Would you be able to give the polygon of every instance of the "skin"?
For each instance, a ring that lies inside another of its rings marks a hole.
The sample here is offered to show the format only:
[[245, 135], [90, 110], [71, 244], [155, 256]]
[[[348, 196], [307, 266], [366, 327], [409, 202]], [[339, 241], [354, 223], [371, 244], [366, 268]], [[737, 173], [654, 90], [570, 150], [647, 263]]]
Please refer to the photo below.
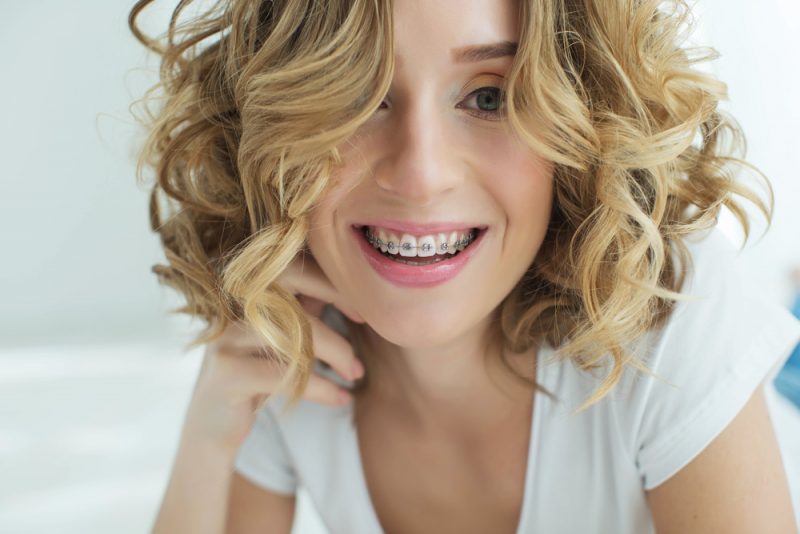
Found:
[[766, 384], [762, 383], [732, 422], [692, 461], [664, 483], [646, 493], [648, 502], [658, 534], [700, 534], [714, 532], [741, 534], [758, 533], [792, 534], [797, 532], [797, 520], [794, 516], [789, 486], [777, 439], [767, 406], [764, 389]]
[[[418, 434], [440, 434], [462, 439], [498, 419], [498, 414], [529, 412], [530, 390], [502, 380], [500, 368], [484, 367], [487, 334], [499, 304], [518, 282], [537, 254], [547, 229], [553, 196], [553, 165], [516, 140], [501, 115], [477, 116], [494, 108], [491, 102], [511, 65], [511, 56], [476, 62], [455, 62], [451, 51], [460, 47], [517, 40], [519, 28], [516, 2], [492, 0], [449, 0], [445, 1], [401, 0], [394, 2], [396, 66], [392, 86], [379, 110], [357, 133], [340, 146], [345, 165], [337, 172], [338, 185], [315, 210], [308, 246], [324, 273], [357, 313], [365, 319], [368, 343], [371, 405], [389, 403]], [[399, 288], [382, 279], [367, 263], [352, 234], [351, 225], [375, 218], [390, 218], [423, 223], [434, 221], [468, 221], [490, 226], [481, 249], [457, 278], [430, 288]], [[534, 353], [512, 355], [530, 366]]]
[[[345, 164], [337, 176], [339, 186], [321, 203], [312, 220], [309, 247], [321, 269], [353, 311], [363, 317], [368, 346], [365, 356], [371, 388], [356, 400], [357, 429], [363, 465], [372, 503], [386, 532], [513, 532], [519, 521], [532, 411], [531, 389], [502, 379], [495, 346], [487, 367], [483, 365], [488, 328], [499, 305], [535, 258], [546, 232], [553, 198], [553, 165], [519, 143], [503, 122], [477, 117], [474, 112], [480, 109], [473, 91], [481, 87], [500, 86], [512, 58], [455, 64], [449, 51], [463, 46], [518, 40], [516, 5], [510, 0], [394, 0], [396, 73], [384, 106], [341, 149]], [[787, 481], [762, 394], [759, 390], [732, 423], [692, 463], [647, 495], [657, 532], [794, 532]], [[351, 224], [384, 217], [419, 222], [464, 220], [490, 226], [481, 250], [456, 278], [438, 286], [422, 289], [397, 288], [380, 278], [365, 261], [352, 235]], [[534, 352], [512, 355], [519, 362], [535, 362]]]
[[[336, 176], [338, 186], [317, 206], [307, 244], [323, 277], [306, 269], [286, 289], [296, 294], [331, 284], [333, 291], [313, 291], [304, 305], [309, 312], [318, 314], [320, 300], [363, 319], [369, 345], [366, 364], [371, 387], [356, 399], [355, 412], [359, 454], [372, 507], [384, 532], [512, 532], [519, 521], [530, 432], [533, 391], [501, 376], [496, 365], [484, 367], [485, 350], [493, 351], [487, 361], [498, 362], [497, 349], [483, 344], [498, 306], [534, 260], [547, 230], [553, 195], [553, 167], [517, 141], [499, 116], [479, 115], [491, 107], [493, 89], [475, 93], [477, 89], [501, 87], [512, 58], [504, 57], [478, 63], [454, 63], [451, 50], [465, 46], [517, 40], [518, 31], [515, 4], [493, 0], [394, 0], [396, 71], [385, 104], [354, 136], [339, 147], [345, 163]], [[400, 289], [383, 280], [368, 265], [351, 230], [351, 224], [379, 217], [421, 222], [462, 220], [490, 226], [480, 250], [455, 279], [428, 289]], [[295, 500], [269, 492], [235, 475], [229, 508], [237, 531], [288, 531], [273, 518], [291, 518]], [[332, 354], [351, 356], [351, 351], [333, 350], [323, 355], [340, 371]], [[333, 347], [333, 337], [314, 339], [315, 347]], [[511, 355], [533, 367], [535, 353]]]
[[[360, 454], [371, 503], [385, 532], [514, 532], [521, 510], [530, 435], [533, 389], [511, 378], [500, 365], [499, 348], [489, 343], [489, 324], [496, 319], [498, 306], [522, 277], [537, 254], [547, 230], [553, 198], [553, 165], [516, 140], [497, 108], [495, 99], [512, 62], [512, 56], [467, 63], [454, 61], [453, 49], [518, 39], [516, 3], [510, 1], [484, 0], [394, 1], [396, 65], [392, 85], [381, 107], [358, 132], [339, 147], [345, 164], [336, 175], [338, 185], [316, 209], [308, 239], [311, 254], [344, 301], [365, 320], [366, 347], [364, 356], [370, 387], [354, 401]], [[478, 252], [456, 278], [431, 288], [399, 288], [382, 279], [366, 262], [350, 226], [381, 217], [415, 222], [462, 221], [490, 227]], [[532, 378], [536, 353], [506, 354], [516, 369]]]

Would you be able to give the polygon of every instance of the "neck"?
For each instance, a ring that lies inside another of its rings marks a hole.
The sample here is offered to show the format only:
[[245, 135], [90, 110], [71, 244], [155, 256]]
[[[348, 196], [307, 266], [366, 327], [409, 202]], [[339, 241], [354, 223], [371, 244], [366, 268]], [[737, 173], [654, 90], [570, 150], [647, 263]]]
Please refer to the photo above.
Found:
[[[364, 362], [369, 376], [365, 402], [385, 406], [423, 433], [456, 435], [479, 429], [482, 433], [514, 416], [528, 413], [534, 389], [515, 376], [501, 362], [501, 348], [490, 329], [492, 317], [487, 317], [482, 323], [457, 336], [445, 346], [405, 348], [389, 342], [364, 324]], [[532, 350], [518, 354], [505, 354], [511, 364], [518, 363], [517, 372], [530, 379], [535, 379], [535, 362], [536, 350]]]

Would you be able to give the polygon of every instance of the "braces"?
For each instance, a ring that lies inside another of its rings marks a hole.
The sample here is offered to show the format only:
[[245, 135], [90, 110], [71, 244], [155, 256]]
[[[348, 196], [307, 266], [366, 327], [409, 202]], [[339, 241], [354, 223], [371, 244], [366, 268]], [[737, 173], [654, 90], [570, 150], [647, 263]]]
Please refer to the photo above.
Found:
[[[398, 244], [391, 241], [385, 243], [378, 237], [366, 231], [365, 235], [369, 243], [373, 245], [378, 244], [379, 247], [385, 244], [388, 252], [394, 252], [398, 246], [406, 251], [416, 248], [422, 249], [423, 251], [428, 252], [432, 249], [431, 243], [425, 243], [422, 245], [414, 246], [407, 242], [406, 243]], [[458, 249], [461, 245], [466, 246], [472, 242], [475, 238], [474, 232], [471, 232], [469, 236], [463, 240], [457, 240], [454, 244], [454, 248]], [[449, 244], [445, 242], [439, 246], [441, 253], [447, 253]]]

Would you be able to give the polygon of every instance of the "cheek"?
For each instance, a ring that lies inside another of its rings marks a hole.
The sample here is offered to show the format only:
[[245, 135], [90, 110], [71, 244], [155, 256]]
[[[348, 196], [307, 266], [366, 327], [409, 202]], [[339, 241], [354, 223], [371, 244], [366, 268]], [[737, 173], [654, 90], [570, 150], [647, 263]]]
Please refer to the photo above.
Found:
[[347, 278], [342, 274], [347, 270], [342, 252], [349, 244], [345, 241], [351, 238], [347, 226], [347, 215], [358, 212], [358, 200], [353, 192], [359, 183], [361, 168], [347, 163], [334, 169], [328, 189], [318, 201], [310, 216], [309, 223], [310, 227], [307, 238], [308, 248], [325, 274], [335, 283]]
[[344, 188], [336, 182], [319, 200], [310, 217], [309, 224], [309, 230], [307, 238], [308, 246], [313, 256], [322, 267], [328, 265], [334, 255], [334, 236], [336, 229], [336, 223], [338, 207], [345, 196]]
[[553, 180], [554, 168], [552, 163], [538, 156], [522, 146], [511, 146], [498, 143], [485, 164], [484, 175], [488, 177], [486, 186], [498, 203], [500, 209], [505, 215], [509, 229], [529, 237], [539, 234], [543, 235], [549, 220], [553, 198]]
[[363, 165], [359, 165], [347, 150], [340, 148], [340, 153], [343, 158], [343, 163], [338, 166], [332, 167], [329, 182], [327, 189], [318, 200], [311, 214], [310, 221], [311, 228], [309, 234], [309, 241], [319, 241], [320, 234], [329, 234], [335, 231], [334, 224], [339, 213], [347, 213], [348, 203], [352, 203], [351, 192], [359, 184], [359, 176], [364, 172]]

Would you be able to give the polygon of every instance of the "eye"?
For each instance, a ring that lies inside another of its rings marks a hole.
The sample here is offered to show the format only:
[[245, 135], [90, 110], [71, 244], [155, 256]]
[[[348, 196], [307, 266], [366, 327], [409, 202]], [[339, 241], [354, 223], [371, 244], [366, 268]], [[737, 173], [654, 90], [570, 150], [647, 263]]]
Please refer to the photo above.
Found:
[[[502, 88], [494, 86], [486, 86], [478, 89], [469, 94], [457, 107], [461, 109], [466, 107], [470, 114], [479, 118], [489, 120], [502, 120], [505, 113], [505, 93]], [[462, 106], [462, 103], [474, 101], [477, 108]], [[380, 103], [379, 109], [387, 109], [387, 104], [385, 100]]]
[[502, 88], [493, 86], [488, 86], [477, 89], [468, 95], [464, 102], [470, 102], [474, 100], [478, 109], [469, 108], [472, 114], [482, 119], [495, 120], [500, 120], [504, 114], [505, 94]]

